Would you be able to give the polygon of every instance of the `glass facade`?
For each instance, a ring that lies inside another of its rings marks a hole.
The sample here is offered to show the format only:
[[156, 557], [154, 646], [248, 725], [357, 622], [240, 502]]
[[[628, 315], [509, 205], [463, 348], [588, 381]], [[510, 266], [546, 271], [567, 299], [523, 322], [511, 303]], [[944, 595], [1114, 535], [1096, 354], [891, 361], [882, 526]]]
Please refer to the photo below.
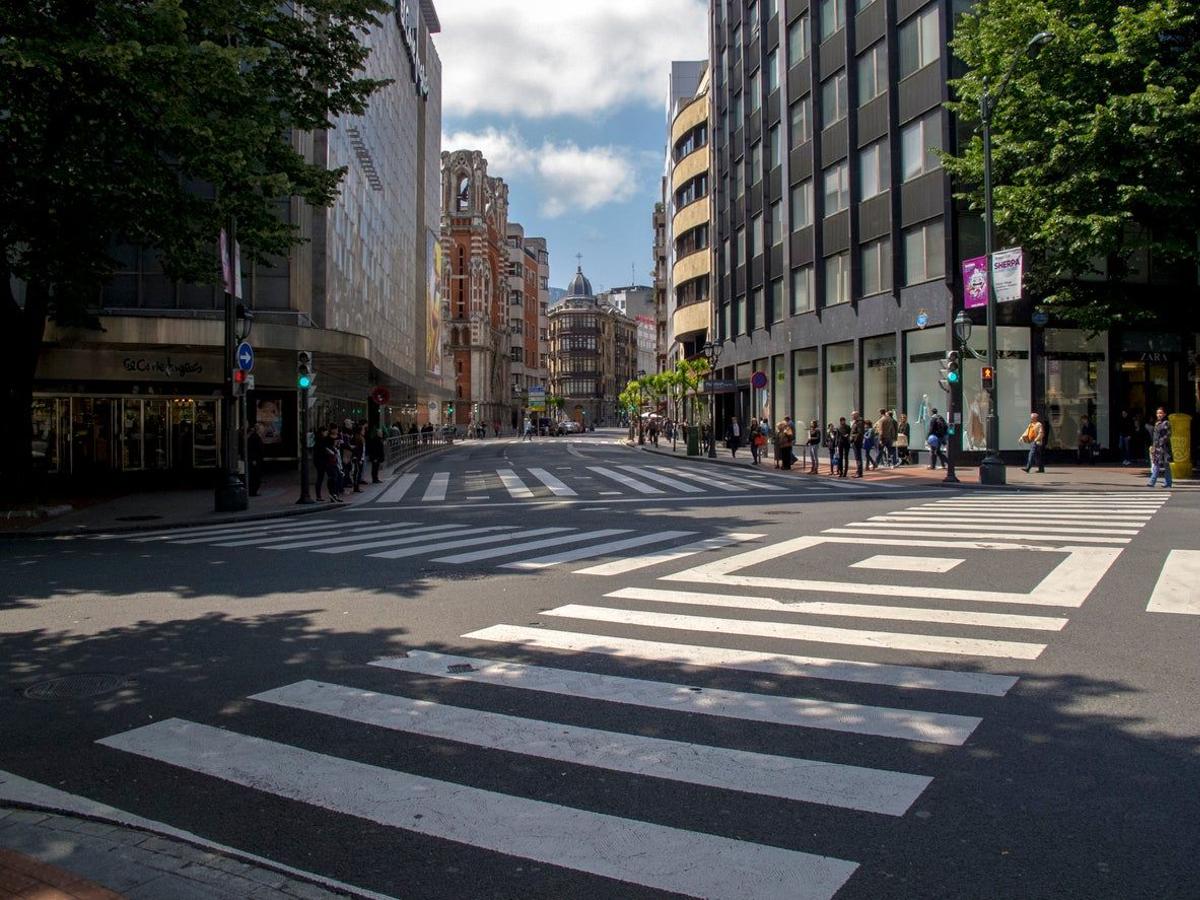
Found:
[[1043, 331], [1044, 349], [1040, 359], [1041, 375], [1045, 399], [1044, 410], [1048, 423], [1048, 448], [1074, 450], [1078, 445], [1080, 417], [1086, 415], [1094, 426], [1099, 442], [1106, 447], [1109, 443], [1109, 373], [1106, 334], [1089, 335], [1086, 331], [1048, 328]]
[[898, 360], [895, 334], [865, 339], [862, 343], [862, 351], [864, 366], [863, 377], [864, 417], [873, 420], [877, 417], [879, 408], [896, 409], [898, 404]]
[[940, 364], [947, 348], [947, 338], [945, 326], [940, 326], [919, 330], [910, 331], [905, 334], [906, 384], [906, 405], [898, 411], [907, 414], [911, 426], [910, 447], [915, 451], [924, 451], [928, 425], [932, 409], [945, 410], [945, 394], [939, 386]]
[[818, 349], [809, 349], [792, 351], [793, 396], [792, 409], [795, 420], [806, 423], [812, 419], [822, 420], [820, 405], [820, 377]]
[[[997, 335], [996, 393], [999, 399], [999, 449], [1018, 451], [1026, 448], [1018, 440], [1029, 421], [1030, 413], [1036, 410], [1045, 417], [1048, 411], [1035, 408], [1032, 401], [1030, 354], [1030, 329], [1018, 327], [998, 327]], [[969, 355], [963, 361], [963, 450], [985, 450], [988, 397], [980, 388], [983, 361], [972, 359]], [[986, 357], [986, 332], [977, 328], [972, 336], [972, 346], [979, 355]], [[1048, 431], [1054, 431], [1052, 422]]]
[[856, 396], [856, 370], [853, 341], [827, 345], [824, 349], [825, 355], [825, 407], [831, 420], [836, 422], [838, 417], [845, 417], [849, 420], [851, 413], [857, 409]]

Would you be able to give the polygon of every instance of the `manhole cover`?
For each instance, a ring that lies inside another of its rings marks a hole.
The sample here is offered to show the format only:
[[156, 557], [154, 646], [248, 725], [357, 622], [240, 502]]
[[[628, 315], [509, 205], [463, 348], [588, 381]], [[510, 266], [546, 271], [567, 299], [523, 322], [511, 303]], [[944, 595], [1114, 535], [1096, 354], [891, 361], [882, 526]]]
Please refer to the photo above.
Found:
[[159, 520], [163, 516], [152, 514], [144, 514], [142, 515], [132, 515], [116, 517], [116, 521], [129, 522], [135, 522]]
[[125, 675], [97, 673], [72, 675], [47, 680], [32, 685], [23, 692], [26, 697], [34, 699], [83, 699], [115, 691], [125, 686], [129, 682]]

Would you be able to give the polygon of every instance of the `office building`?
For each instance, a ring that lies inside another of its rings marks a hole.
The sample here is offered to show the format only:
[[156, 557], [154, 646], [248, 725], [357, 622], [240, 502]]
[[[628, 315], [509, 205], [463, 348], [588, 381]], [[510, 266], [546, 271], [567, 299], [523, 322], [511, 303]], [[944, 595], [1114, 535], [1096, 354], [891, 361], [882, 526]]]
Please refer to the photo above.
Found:
[[[526, 237], [522, 225], [509, 222], [507, 230], [508, 264], [508, 305], [511, 388], [512, 405], [509, 420], [513, 428], [518, 427], [529, 410], [529, 393], [531, 388], [540, 388], [548, 394], [549, 377], [548, 366], [549, 347], [548, 338], [548, 291], [549, 257], [546, 240], [539, 237]], [[534, 414], [542, 415], [544, 410]]]

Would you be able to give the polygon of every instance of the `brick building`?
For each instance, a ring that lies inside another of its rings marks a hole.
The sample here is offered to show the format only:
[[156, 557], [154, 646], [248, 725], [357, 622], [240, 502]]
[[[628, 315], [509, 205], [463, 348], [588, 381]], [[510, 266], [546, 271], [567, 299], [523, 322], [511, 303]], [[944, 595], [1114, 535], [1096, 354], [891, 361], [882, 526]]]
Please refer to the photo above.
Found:
[[522, 225], [510, 222], [507, 228], [508, 260], [508, 306], [509, 344], [512, 404], [508, 423], [515, 429], [528, 411], [528, 391], [534, 387], [548, 388], [548, 368], [547, 319], [549, 260], [546, 239], [537, 237], [526, 237]]

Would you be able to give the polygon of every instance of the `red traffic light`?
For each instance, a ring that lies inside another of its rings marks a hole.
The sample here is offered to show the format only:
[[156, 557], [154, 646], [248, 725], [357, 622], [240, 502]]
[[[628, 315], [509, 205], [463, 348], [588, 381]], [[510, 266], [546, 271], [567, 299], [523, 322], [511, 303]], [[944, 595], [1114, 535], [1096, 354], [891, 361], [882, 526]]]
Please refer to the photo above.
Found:
[[247, 383], [247, 372], [241, 369], [233, 369], [233, 382], [239, 385]]
[[994, 368], [990, 366], [982, 366], [981, 379], [983, 389], [991, 391], [994, 386]]

